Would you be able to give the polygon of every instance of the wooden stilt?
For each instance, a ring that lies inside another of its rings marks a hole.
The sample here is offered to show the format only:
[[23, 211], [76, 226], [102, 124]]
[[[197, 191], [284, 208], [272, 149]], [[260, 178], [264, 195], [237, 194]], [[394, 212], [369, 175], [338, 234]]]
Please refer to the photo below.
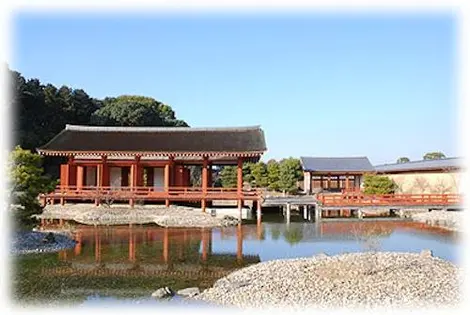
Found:
[[163, 259], [165, 263], [168, 263], [169, 253], [169, 233], [168, 228], [165, 228], [164, 230], [163, 247]]

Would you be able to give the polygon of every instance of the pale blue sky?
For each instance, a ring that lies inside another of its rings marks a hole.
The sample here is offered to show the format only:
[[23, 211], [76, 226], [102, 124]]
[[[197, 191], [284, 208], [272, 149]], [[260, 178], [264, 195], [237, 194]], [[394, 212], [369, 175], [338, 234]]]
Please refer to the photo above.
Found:
[[14, 18], [11, 68], [20, 72], [27, 78], [39, 78], [42, 82], [81, 88], [94, 97], [100, 98], [125, 94], [143, 95], [153, 97], [172, 106], [178, 117], [194, 127], [261, 125], [265, 132], [268, 149], [265, 159], [292, 156], [368, 156], [373, 164], [392, 162], [401, 155], [419, 160], [425, 152], [441, 150], [448, 156], [457, 155], [456, 50], [456, 18], [451, 14], [417, 15], [353, 15], [349, 14], [231, 15], [125, 15], [118, 16], [76, 15], [63, 16], [19, 14]]

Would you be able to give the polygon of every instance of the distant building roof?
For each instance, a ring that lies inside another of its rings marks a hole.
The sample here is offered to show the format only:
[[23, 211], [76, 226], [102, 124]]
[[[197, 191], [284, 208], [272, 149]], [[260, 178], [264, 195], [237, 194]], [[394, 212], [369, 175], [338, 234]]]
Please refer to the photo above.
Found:
[[432, 170], [453, 169], [462, 168], [464, 162], [462, 158], [444, 158], [446, 159], [413, 161], [404, 163], [384, 164], [375, 166], [376, 171], [380, 173], [397, 172], [422, 171], [428, 170]]
[[304, 171], [319, 172], [373, 172], [374, 168], [370, 162], [367, 157], [301, 157], [300, 160]]
[[149, 153], [177, 154], [206, 152], [211, 153], [218, 153], [222, 152], [231, 153], [249, 152], [255, 154], [262, 154], [266, 149], [264, 133], [260, 126], [248, 127], [218, 128], [163, 127], [115, 127], [81, 126], [67, 125], [64, 129], [46, 144], [38, 149], [41, 154], [62, 155], [66, 152], [70, 153], [91, 152], [127, 152], [136, 153], [140, 152]]

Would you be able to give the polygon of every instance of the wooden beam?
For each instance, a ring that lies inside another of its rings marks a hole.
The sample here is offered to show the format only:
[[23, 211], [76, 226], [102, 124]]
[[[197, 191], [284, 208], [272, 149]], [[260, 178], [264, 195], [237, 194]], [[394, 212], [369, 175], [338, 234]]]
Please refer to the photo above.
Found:
[[237, 161], [237, 191], [240, 196], [241, 197], [243, 186], [243, 160], [240, 156]]
[[81, 165], [77, 165], [77, 169], [76, 184], [77, 189], [79, 190], [83, 187], [84, 173], [84, 167]]

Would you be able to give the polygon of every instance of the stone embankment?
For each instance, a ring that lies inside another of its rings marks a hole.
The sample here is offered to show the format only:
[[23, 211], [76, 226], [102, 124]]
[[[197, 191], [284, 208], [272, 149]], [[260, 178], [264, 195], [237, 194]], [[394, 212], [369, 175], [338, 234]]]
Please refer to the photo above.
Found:
[[211, 209], [208, 209], [204, 212], [197, 208], [178, 206], [172, 206], [168, 207], [156, 205], [135, 206], [133, 209], [127, 206], [95, 206], [83, 204], [69, 204], [65, 205], [49, 205], [45, 207], [42, 214], [35, 216], [39, 219], [57, 219], [69, 220], [88, 225], [116, 225], [139, 224], [156, 224], [163, 227], [220, 227], [238, 225], [240, 219], [230, 216], [211, 216]]
[[428, 225], [442, 227], [453, 231], [462, 232], [463, 228], [464, 212], [462, 211], [432, 211], [428, 212], [418, 213], [410, 215], [412, 220], [428, 224]]
[[431, 251], [424, 251], [420, 254], [384, 252], [355, 253], [332, 256], [320, 255], [310, 258], [279, 260], [264, 262], [241, 269], [217, 281], [213, 287], [192, 298], [196, 300], [214, 303], [218, 305], [252, 308], [275, 307], [333, 309], [340, 308], [409, 308], [454, 307], [462, 300], [460, 290], [463, 277], [461, 270], [451, 263], [432, 256]]
[[55, 233], [33, 232], [17, 232], [13, 235], [10, 250], [11, 253], [16, 254], [39, 253], [54, 252], [75, 247], [76, 242], [67, 236], [59, 233]]

